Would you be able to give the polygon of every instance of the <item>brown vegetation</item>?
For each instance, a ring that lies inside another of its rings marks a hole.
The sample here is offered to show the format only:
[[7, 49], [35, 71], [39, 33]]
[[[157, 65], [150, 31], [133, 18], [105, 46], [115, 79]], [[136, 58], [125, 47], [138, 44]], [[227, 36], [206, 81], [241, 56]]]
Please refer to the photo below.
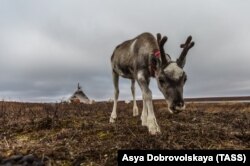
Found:
[[[128, 104], [121, 102], [118, 103], [118, 119], [116, 124], [109, 124], [109, 118], [112, 108], [112, 103], [108, 103], [102, 102], [91, 105], [58, 103], [59, 104], [37, 104], [0, 102], [0, 163], [5, 159], [15, 155], [27, 155], [32, 154], [43, 161], [47, 164], [58, 165], [80, 165], [82, 162], [85, 165], [116, 165], [117, 150], [122, 149], [250, 149], [250, 103], [219, 103], [215, 104], [197, 103], [188, 103], [186, 111], [178, 114], [169, 114], [166, 110], [166, 104], [162, 101], [155, 101], [154, 104], [157, 119], [162, 131], [161, 136], [150, 136], [147, 129], [141, 126], [140, 117], [132, 117], [132, 103]], [[139, 101], [138, 105], [141, 111], [142, 105]]]

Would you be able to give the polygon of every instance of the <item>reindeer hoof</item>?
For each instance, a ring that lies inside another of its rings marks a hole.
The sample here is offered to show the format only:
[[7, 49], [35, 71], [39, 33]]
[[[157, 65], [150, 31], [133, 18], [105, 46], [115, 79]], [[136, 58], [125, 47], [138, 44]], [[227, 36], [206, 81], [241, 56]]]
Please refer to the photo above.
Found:
[[160, 135], [162, 133], [159, 131], [149, 131], [150, 135]]
[[161, 133], [160, 128], [158, 127], [154, 128], [149, 128], [149, 131], [150, 135], [160, 135]]
[[147, 120], [147, 123], [150, 135], [157, 135], [161, 134], [160, 128], [157, 123], [155, 119], [151, 119], [153, 120]]
[[111, 117], [110, 118], [109, 122], [111, 123], [115, 123], [116, 119]]

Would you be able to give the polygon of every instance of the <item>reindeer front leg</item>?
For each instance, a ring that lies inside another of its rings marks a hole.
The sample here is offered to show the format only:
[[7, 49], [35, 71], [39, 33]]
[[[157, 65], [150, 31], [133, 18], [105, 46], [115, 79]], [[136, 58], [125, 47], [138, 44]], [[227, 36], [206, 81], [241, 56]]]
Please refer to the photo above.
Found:
[[141, 116], [142, 126], [147, 126], [147, 120], [148, 112], [145, 100], [143, 98], [143, 108]]
[[115, 88], [114, 95], [114, 101], [113, 108], [110, 118], [110, 123], [114, 123], [117, 117], [117, 102], [119, 95], [119, 85], [118, 87], [119, 81], [119, 75], [113, 71], [112, 73], [114, 88]]
[[142, 120], [142, 125], [146, 124], [145, 123], [145, 116], [147, 116], [146, 123], [147, 126], [150, 134], [153, 135], [159, 134], [160, 133], [160, 129], [157, 123], [154, 112], [153, 108], [152, 97], [152, 93], [150, 89], [149, 88], [149, 78], [144, 75], [143, 71], [139, 71], [137, 76], [139, 85], [142, 91], [143, 99], [143, 105]]

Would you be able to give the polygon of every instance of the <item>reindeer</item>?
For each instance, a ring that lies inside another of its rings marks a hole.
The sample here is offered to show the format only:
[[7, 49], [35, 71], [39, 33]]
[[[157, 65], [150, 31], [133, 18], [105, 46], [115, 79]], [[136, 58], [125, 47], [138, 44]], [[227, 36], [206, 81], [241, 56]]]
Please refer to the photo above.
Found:
[[125, 41], [116, 47], [111, 57], [112, 71], [113, 82], [115, 91], [114, 92], [114, 101], [113, 108], [110, 119], [110, 123], [114, 123], [117, 117], [117, 102], [119, 94], [119, 76], [130, 79], [131, 81], [131, 88], [133, 99], [133, 116], [138, 116], [138, 109], [135, 98], [135, 80], [138, 83], [142, 92], [143, 102], [143, 107], [141, 116], [142, 126], [147, 126], [150, 134], [155, 135], [161, 133], [160, 128], [157, 123], [154, 112], [152, 100], [152, 91], [149, 89], [150, 77], [156, 78], [158, 87], [164, 96], [168, 105], [169, 112], [176, 113], [185, 109], [185, 106], [183, 98], [183, 87], [187, 79], [186, 74], [183, 69], [186, 60], [186, 56], [190, 48], [194, 47], [194, 42], [191, 42], [192, 38], [191, 36], [188, 37], [185, 43], [180, 46], [183, 49], [179, 57], [176, 61], [172, 61], [170, 56], [164, 52], [164, 45], [168, 39], [165, 35], [162, 39], [161, 34], [157, 34], [157, 40], [151, 33], [143, 33], [133, 39]]

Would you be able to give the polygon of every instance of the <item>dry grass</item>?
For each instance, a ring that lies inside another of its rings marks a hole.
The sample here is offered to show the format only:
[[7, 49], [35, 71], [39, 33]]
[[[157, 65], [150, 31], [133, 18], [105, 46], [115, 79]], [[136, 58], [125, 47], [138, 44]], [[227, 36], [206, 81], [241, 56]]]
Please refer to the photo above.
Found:
[[[112, 108], [112, 103], [96, 103], [92, 105], [77, 104], [77, 105], [59, 103], [57, 104], [36, 104], [18, 103], [0, 102], [0, 164], [2, 159], [19, 154], [25, 155], [29, 154], [33, 154], [46, 161], [46, 164], [59, 165], [100, 165], [116, 165], [117, 150], [122, 149], [250, 149], [250, 103], [219, 103], [215, 104], [197, 103], [191, 103], [187, 104], [187, 111], [174, 115], [170, 114], [165, 110], [166, 104], [160, 100], [154, 103], [157, 119], [162, 131], [161, 136], [152, 136], [148, 135], [147, 127], [141, 127], [141, 122], [139, 117], [132, 117], [132, 104], [118, 103], [118, 119], [116, 124], [108, 124], [109, 118]], [[142, 108], [142, 103], [138, 102], [139, 108]]]

